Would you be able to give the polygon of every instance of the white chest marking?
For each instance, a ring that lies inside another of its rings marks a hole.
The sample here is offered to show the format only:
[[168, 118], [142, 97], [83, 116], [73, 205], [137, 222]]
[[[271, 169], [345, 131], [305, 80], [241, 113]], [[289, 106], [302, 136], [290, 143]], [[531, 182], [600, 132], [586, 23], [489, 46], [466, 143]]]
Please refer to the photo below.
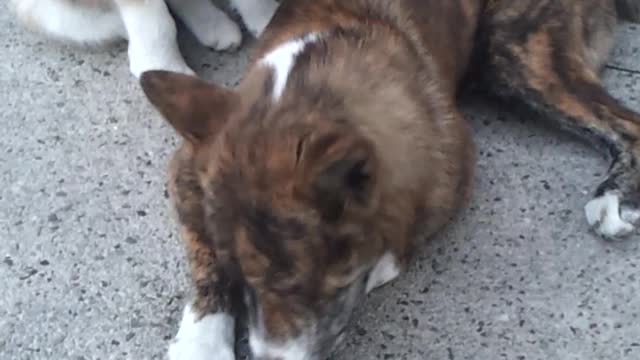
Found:
[[398, 266], [394, 255], [388, 252], [380, 258], [374, 267], [369, 276], [368, 281], [366, 285], [366, 292], [368, 293], [372, 290], [380, 286], [385, 284], [394, 279], [400, 274], [400, 270]]
[[261, 59], [260, 63], [273, 69], [275, 78], [274, 84], [273, 95], [274, 101], [277, 101], [282, 95], [286, 86], [290, 73], [295, 63], [296, 58], [304, 49], [306, 45], [315, 41], [321, 36], [317, 33], [310, 33], [303, 37], [283, 43], [267, 54]]

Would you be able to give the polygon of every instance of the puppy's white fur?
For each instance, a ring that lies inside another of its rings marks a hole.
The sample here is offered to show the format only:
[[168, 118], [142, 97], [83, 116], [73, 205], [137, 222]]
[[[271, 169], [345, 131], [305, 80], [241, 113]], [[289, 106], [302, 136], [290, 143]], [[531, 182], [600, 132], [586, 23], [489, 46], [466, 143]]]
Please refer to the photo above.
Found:
[[242, 17], [249, 31], [255, 36], [259, 36], [267, 26], [278, 7], [278, 3], [273, 0], [234, 0], [233, 5], [238, 11]]
[[588, 202], [585, 208], [585, 212], [588, 223], [602, 236], [608, 238], [614, 238], [623, 236], [628, 234], [634, 230], [634, 226], [631, 222], [636, 221], [640, 216], [634, 211], [621, 211], [619, 195], [614, 192], [609, 192]]
[[130, 65], [130, 69], [134, 76], [139, 77], [144, 71], [160, 69], [190, 74], [194, 73], [183, 60], [176, 40], [177, 33], [175, 23], [169, 12], [164, 0], [148, 0], [142, 1], [116, 0], [121, 15], [127, 31], [129, 42], [128, 50]]
[[[85, 3], [79, 2], [74, 4], [67, 0], [11, 0], [11, 4], [19, 19], [33, 29], [38, 30], [56, 38], [82, 43], [97, 43], [122, 38], [129, 38], [130, 71], [137, 77], [143, 72], [150, 70], [166, 70], [192, 74], [193, 72], [184, 61], [176, 41], [176, 25], [164, 0], [92, 0]], [[183, 20], [201, 43], [216, 50], [222, 50], [239, 47], [242, 37], [239, 27], [208, 0], [167, 0], [169, 4]], [[255, 35], [259, 35], [270, 20], [279, 5], [273, 0], [235, 0], [231, 3], [236, 6], [245, 19], [248, 27]]]
[[202, 44], [216, 50], [223, 50], [235, 48], [239, 46], [242, 40], [242, 34], [240, 28], [223, 12], [214, 6], [210, 0], [167, 0], [170, 6]]
[[30, 28], [47, 34], [56, 38], [82, 43], [99, 43], [116, 39], [126, 37], [126, 29], [114, 5], [110, 9], [74, 6], [65, 1], [57, 0], [11, 0], [11, 5], [19, 19]]
[[169, 360], [235, 360], [234, 347], [234, 329], [235, 323], [234, 319], [231, 315], [224, 313], [220, 313], [207, 315], [198, 320], [191, 305], [187, 305], [184, 310], [183, 317], [179, 330], [174, 340], [170, 345], [169, 350]]

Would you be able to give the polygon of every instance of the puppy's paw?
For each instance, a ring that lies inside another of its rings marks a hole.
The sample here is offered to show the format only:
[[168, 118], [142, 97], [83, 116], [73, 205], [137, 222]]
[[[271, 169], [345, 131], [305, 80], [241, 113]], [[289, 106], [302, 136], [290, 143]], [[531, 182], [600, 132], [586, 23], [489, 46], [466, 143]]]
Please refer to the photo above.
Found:
[[194, 32], [200, 43], [208, 47], [218, 51], [229, 50], [235, 50], [242, 44], [242, 33], [238, 25], [226, 16], [220, 16], [214, 23], [200, 24], [193, 27]]
[[235, 356], [232, 349], [227, 347], [220, 347], [214, 343], [201, 341], [196, 339], [183, 338], [181, 339], [176, 339], [169, 347], [168, 356], [169, 360], [235, 360]]
[[[29, 29], [35, 31], [46, 31], [47, 20], [53, 23], [58, 19], [46, 19], [43, 15], [43, 10], [47, 10], [49, 16], [59, 16], [57, 9], [50, 1], [26, 0], [9, 0], [9, 10], [15, 13], [18, 20]], [[64, 8], [61, 4], [57, 8]]]
[[194, 311], [191, 305], [187, 305], [184, 310], [180, 328], [175, 338], [169, 347], [168, 354], [169, 360], [235, 360], [234, 347], [234, 318], [225, 313], [208, 314], [199, 319], [198, 315]]
[[142, 73], [151, 70], [163, 70], [181, 73], [190, 75], [194, 75], [195, 73], [184, 61], [183, 59], [165, 59], [149, 57], [130, 57], [130, 72], [138, 79]]
[[175, 23], [164, 1], [144, 1], [140, 2], [122, 1], [117, 1], [127, 32], [127, 37], [129, 41], [128, 52], [131, 71], [138, 79], [143, 72], [151, 70], [164, 70], [189, 74], [193, 74], [192, 70], [188, 67], [183, 58], [176, 39], [177, 32]]
[[31, 27], [34, 27], [33, 21], [31, 18], [32, 10], [36, 2], [33, 0], [10, 0], [8, 4], [9, 10], [13, 12], [21, 22]]
[[129, 49], [130, 72], [138, 79], [143, 72], [151, 70], [164, 70], [182, 73], [190, 75], [196, 74], [185, 62], [176, 46], [176, 49], [155, 49], [144, 46], [137, 46], [134, 44], [130, 44]]
[[624, 237], [632, 233], [635, 228], [634, 224], [640, 217], [640, 210], [626, 207], [621, 207], [621, 201], [620, 194], [614, 191], [610, 191], [589, 201], [585, 207], [585, 214], [588, 222], [600, 236], [610, 239], [614, 239]]
[[241, 11], [242, 16], [248, 30], [257, 38], [264, 30], [270, 22], [278, 7], [278, 3], [273, 0], [261, 0], [251, 7], [248, 7], [245, 11]]
[[629, 223], [636, 225], [640, 219], [640, 209], [633, 207], [622, 205], [621, 208], [621, 218]]
[[238, 25], [212, 3], [211, 0], [167, 0], [171, 7], [185, 23], [201, 44], [206, 46], [215, 50], [231, 50], [239, 47], [242, 40], [242, 33]]

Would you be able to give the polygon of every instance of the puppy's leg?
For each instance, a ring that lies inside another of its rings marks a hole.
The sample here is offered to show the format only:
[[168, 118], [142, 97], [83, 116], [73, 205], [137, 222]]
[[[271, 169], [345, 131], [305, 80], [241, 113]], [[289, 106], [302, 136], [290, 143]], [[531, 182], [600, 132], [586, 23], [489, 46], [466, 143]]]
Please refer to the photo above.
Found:
[[178, 333], [172, 343], [170, 344], [168, 354], [169, 360], [235, 360], [234, 347], [234, 318], [225, 313], [201, 314], [193, 305], [189, 304], [184, 309], [183, 316]]
[[126, 37], [126, 32], [120, 16], [110, 0], [97, 0], [89, 4], [78, 2], [71, 2], [67, 0], [11, 0], [10, 5], [20, 21], [33, 30], [39, 31], [58, 39], [82, 43], [94, 44]]
[[[518, 3], [526, 12], [513, 11], [508, 5], [495, 16], [496, 21], [485, 28], [490, 35], [487, 57], [488, 64], [484, 69], [487, 82], [495, 93], [504, 97], [518, 99], [546, 115], [563, 128], [585, 138], [593, 139], [607, 147], [613, 159], [607, 178], [596, 190], [595, 197], [585, 207], [588, 222], [601, 235], [610, 238], [626, 235], [634, 230], [634, 222], [640, 218], [640, 115], [624, 106], [608, 94], [601, 83], [599, 72], [601, 62], [593, 59], [605, 59], [603, 54], [594, 55], [593, 51], [604, 51], [606, 47], [599, 44], [609, 42], [613, 32], [612, 19], [614, 15], [613, 8], [588, 6], [593, 0], [581, 0], [585, 8], [575, 13], [576, 7], [564, 9], [562, 2], [533, 0]], [[586, 29], [582, 28], [585, 23], [592, 24]], [[524, 28], [526, 33], [515, 31]]]
[[202, 44], [216, 50], [224, 50], [237, 48], [240, 44], [242, 39], [242, 34], [240, 28], [223, 12], [214, 6], [210, 0], [168, 0], [169, 5], [174, 11], [194, 34]]
[[194, 73], [186, 64], [180, 52], [176, 39], [177, 33], [175, 23], [169, 12], [164, 0], [115, 0], [125, 26], [129, 43], [128, 51], [131, 71], [137, 78], [146, 70], [166, 70], [190, 74]]
[[278, 7], [278, 3], [274, 0], [232, 0], [233, 6], [238, 10], [250, 32], [255, 36], [259, 36], [270, 22]]
[[185, 244], [191, 269], [192, 280], [195, 287], [195, 297], [192, 303], [186, 306], [180, 328], [169, 348], [169, 360], [234, 360], [234, 331], [235, 321], [232, 309], [232, 288], [229, 279], [222, 270], [220, 263], [225, 254], [215, 250], [213, 243], [206, 234], [204, 223], [205, 212], [201, 205], [203, 194], [191, 161], [192, 154], [189, 148], [184, 147], [176, 153], [171, 162], [168, 187], [181, 227], [181, 237]]
[[170, 344], [168, 352], [170, 360], [234, 360], [234, 340], [235, 319], [232, 313], [228, 299], [230, 295], [225, 288], [224, 284], [225, 280], [216, 267], [217, 258], [215, 252], [207, 240], [183, 224], [181, 236], [186, 245], [191, 268], [193, 282], [195, 286], [195, 298], [185, 307], [182, 320], [176, 337]]

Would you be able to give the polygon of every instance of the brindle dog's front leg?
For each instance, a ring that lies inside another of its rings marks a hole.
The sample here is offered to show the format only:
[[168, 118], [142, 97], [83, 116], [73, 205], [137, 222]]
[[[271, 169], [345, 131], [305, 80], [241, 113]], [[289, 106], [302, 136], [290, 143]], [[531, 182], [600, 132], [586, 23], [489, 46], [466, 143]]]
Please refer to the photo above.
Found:
[[545, 0], [523, 0], [518, 2], [501, 1], [489, 11], [483, 30], [486, 35], [487, 45], [483, 73], [491, 90], [500, 96], [519, 100], [544, 114], [563, 128], [585, 138], [590, 138], [606, 145], [613, 159], [607, 178], [596, 190], [594, 198], [585, 207], [588, 222], [600, 234], [609, 238], [627, 235], [634, 230], [636, 221], [640, 219], [640, 115], [624, 106], [607, 93], [602, 84], [599, 73], [605, 61], [612, 43], [616, 21], [614, 0], [583, 0], [567, 1]]
[[171, 163], [168, 188], [180, 223], [180, 233], [186, 247], [193, 281], [195, 285], [195, 298], [185, 308], [179, 330], [169, 349], [169, 360], [234, 360], [234, 331], [235, 321], [232, 309], [232, 285], [228, 276], [221, 269], [219, 265], [220, 259], [212, 241], [208, 236], [204, 224], [204, 210], [201, 204], [203, 193], [192, 165], [193, 154], [189, 145], [185, 145], [176, 154]]

